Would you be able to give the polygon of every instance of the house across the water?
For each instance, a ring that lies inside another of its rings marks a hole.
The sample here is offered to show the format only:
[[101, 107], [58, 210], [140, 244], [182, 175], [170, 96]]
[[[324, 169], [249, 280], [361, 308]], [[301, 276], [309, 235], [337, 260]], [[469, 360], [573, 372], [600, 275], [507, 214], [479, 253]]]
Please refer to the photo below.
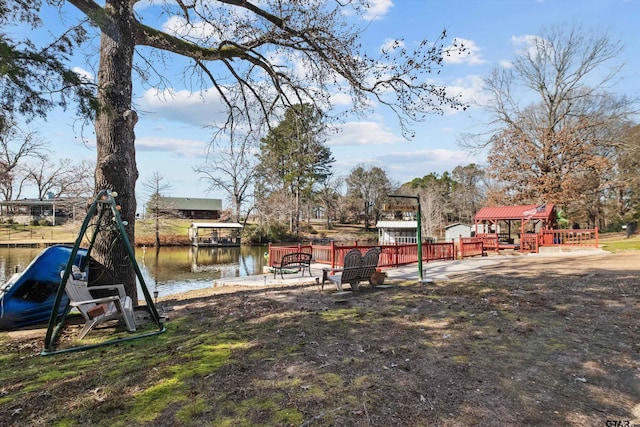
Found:
[[158, 206], [161, 213], [196, 220], [216, 220], [220, 218], [220, 214], [222, 210], [222, 199], [217, 199], [178, 197], [166, 197], [160, 196], [158, 199]]
[[87, 198], [59, 198], [49, 194], [45, 199], [23, 199], [0, 202], [0, 219], [4, 221], [11, 220], [20, 224], [28, 224], [34, 221], [46, 221], [51, 225], [60, 225], [74, 218], [78, 215], [82, 218], [86, 211], [87, 203]]

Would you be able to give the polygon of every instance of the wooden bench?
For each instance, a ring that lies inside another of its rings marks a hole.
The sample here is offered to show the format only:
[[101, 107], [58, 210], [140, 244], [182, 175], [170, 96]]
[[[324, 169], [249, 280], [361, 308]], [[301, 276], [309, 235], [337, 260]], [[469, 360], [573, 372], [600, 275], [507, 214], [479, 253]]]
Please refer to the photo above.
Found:
[[[368, 250], [363, 256], [359, 249], [353, 249], [346, 254], [344, 260], [344, 267], [340, 269], [334, 269], [324, 268], [321, 289], [322, 291], [326, 280], [336, 285], [340, 293], [344, 292], [342, 285], [347, 282], [351, 287], [351, 291], [357, 291], [361, 281], [369, 281], [371, 284], [371, 277], [377, 268], [381, 251], [380, 247], [375, 247]], [[332, 272], [335, 274], [330, 274]]]
[[286, 269], [297, 269], [302, 272], [303, 277], [305, 270], [309, 272], [309, 276], [311, 277], [311, 272], [310, 267], [312, 255], [308, 253], [296, 252], [283, 255], [282, 259], [278, 262], [273, 262], [270, 267], [273, 269], [275, 279], [276, 273], [280, 272], [282, 278], [284, 278], [283, 274]]

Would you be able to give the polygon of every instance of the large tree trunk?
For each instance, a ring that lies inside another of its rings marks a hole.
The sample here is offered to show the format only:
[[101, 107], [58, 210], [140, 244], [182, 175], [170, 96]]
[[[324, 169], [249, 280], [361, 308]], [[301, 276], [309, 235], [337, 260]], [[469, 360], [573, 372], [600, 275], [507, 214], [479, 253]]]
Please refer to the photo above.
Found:
[[[117, 192], [116, 203], [121, 206], [120, 214], [123, 220], [127, 222], [126, 229], [129, 240], [134, 245], [136, 201], [134, 190], [138, 174], [135, 157], [134, 137], [134, 127], [137, 121], [137, 114], [131, 110], [132, 90], [132, 62], [135, 45], [132, 11], [129, 0], [106, 0], [105, 10], [111, 19], [101, 37], [100, 66], [98, 76], [99, 89], [98, 96], [100, 107], [95, 123], [97, 147], [97, 163], [95, 173], [96, 192], [107, 189]], [[92, 255], [99, 265], [97, 274], [92, 273], [92, 281], [99, 283], [123, 283], [128, 294], [137, 302], [136, 279], [133, 261], [129, 257], [126, 247], [116, 227], [103, 227], [97, 238]], [[104, 221], [113, 224], [111, 215], [105, 215]]]

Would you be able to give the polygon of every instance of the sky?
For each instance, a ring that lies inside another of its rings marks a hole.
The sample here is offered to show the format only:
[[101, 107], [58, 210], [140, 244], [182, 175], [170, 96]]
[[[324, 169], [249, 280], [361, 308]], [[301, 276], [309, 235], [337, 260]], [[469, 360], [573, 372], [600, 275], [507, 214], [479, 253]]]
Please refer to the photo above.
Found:
[[[479, 132], [488, 118], [485, 112], [475, 104], [483, 99], [482, 80], [493, 68], [508, 66], [530, 37], [540, 34], [543, 28], [551, 26], [579, 26], [587, 30], [608, 31], [613, 40], [620, 40], [624, 48], [618, 62], [625, 65], [610, 91], [640, 98], [640, 32], [637, 25], [640, 20], [640, 0], [375, 0], [369, 17], [356, 23], [366, 27], [363, 39], [365, 50], [375, 53], [390, 40], [402, 38], [408, 47], [422, 39], [435, 40], [445, 28], [450, 41], [456, 38], [464, 41], [469, 53], [446, 60], [438, 80], [454, 93], [458, 92], [471, 107], [465, 111], [448, 110], [442, 115], [431, 115], [423, 122], [412, 124], [416, 136], [409, 141], [403, 137], [394, 114], [383, 107], [377, 108], [367, 117], [348, 120], [340, 126], [340, 132], [330, 137], [327, 142], [336, 161], [334, 167], [338, 175], [346, 176], [357, 164], [368, 163], [383, 167], [394, 182], [401, 183], [432, 173], [440, 174], [471, 163], [484, 164], [484, 155], [466, 152], [458, 143], [462, 134]], [[134, 96], [139, 119], [136, 129], [136, 154], [140, 176], [137, 187], [139, 207], [146, 194], [141, 184], [157, 171], [171, 187], [169, 196], [220, 198], [227, 208], [225, 196], [221, 191], [209, 191], [206, 183], [193, 171], [193, 167], [203, 164], [211, 137], [211, 130], [206, 128], [216, 103], [208, 95], [190, 91], [181, 78], [181, 67], [177, 61], [174, 69], [169, 65], [166, 71], [174, 96], [169, 100], [159, 100], [154, 88], [136, 86]], [[87, 144], [82, 142], [72, 112], [54, 111], [46, 122], [36, 122], [32, 126], [40, 127], [42, 136], [49, 140], [54, 155], [67, 158], [95, 160], [95, 148], [90, 129]], [[77, 70], [93, 78], [85, 61], [78, 57]], [[169, 25], [173, 17], [165, 15], [163, 25]], [[74, 14], [71, 4], [65, 6], [69, 14]]]

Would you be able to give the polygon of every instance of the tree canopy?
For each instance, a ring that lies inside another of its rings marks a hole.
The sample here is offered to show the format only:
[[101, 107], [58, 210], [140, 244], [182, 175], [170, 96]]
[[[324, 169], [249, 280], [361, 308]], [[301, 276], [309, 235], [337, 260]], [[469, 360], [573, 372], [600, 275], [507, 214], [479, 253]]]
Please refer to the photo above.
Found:
[[244, 221], [245, 225], [249, 214], [255, 205], [248, 202], [254, 199], [253, 194], [255, 180], [258, 172], [258, 161], [255, 151], [255, 143], [249, 138], [232, 136], [227, 146], [218, 148], [210, 153], [205, 163], [193, 169], [200, 175], [201, 180], [207, 182], [209, 190], [222, 190], [230, 200], [234, 216], [234, 221], [239, 223]]
[[[462, 46], [445, 44], [446, 34], [443, 30], [435, 39], [409, 43], [399, 40], [380, 53], [366, 52], [359, 41], [367, 23], [353, 18], [362, 15], [368, 6], [367, 0], [340, 2], [324, 0], [265, 0], [258, 2], [232, 0], [157, 2], [136, 9], [137, 0], [106, 0], [100, 3], [90, 0], [49, 1], [65, 12], [70, 3], [83, 15], [66, 29], [80, 36], [88, 24], [100, 32], [100, 61], [97, 76], [95, 127], [97, 158], [95, 178], [96, 190], [107, 189], [117, 192], [122, 217], [127, 223], [127, 233], [130, 240], [135, 240], [135, 185], [138, 175], [135, 153], [135, 126], [139, 117], [132, 106], [134, 71], [148, 83], [161, 87], [169, 77], [163, 74], [161, 61], [182, 58], [188, 61], [184, 76], [187, 86], [215, 90], [225, 111], [225, 118], [217, 124], [219, 141], [232, 132], [256, 132], [281, 120], [286, 110], [294, 105], [312, 103], [318, 111], [332, 112], [331, 94], [337, 92], [351, 94], [350, 112], [366, 112], [374, 101], [395, 111], [405, 135], [411, 135], [410, 123], [445, 107], [465, 108], [458, 98], [450, 96], [429, 78], [429, 74], [439, 72], [446, 55], [464, 50]], [[116, 235], [105, 231], [96, 241], [93, 253], [106, 273], [100, 276], [106, 281], [126, 283], [128, 294], [135, 295], [135, 274]], [[60, 37], [56, 40], [72, 40], [72, 44], [59, 43], [59, 55], [52, 56], [65, 64], [66, 46], [75, 46], [83, 38]], [[28, 88], [22, 87], [23, 94], [28, 94]], [[48, 70], [44, 64], [37, 70]]]
[[607, 92], [608, 86], [613, 83], [620, 68], [615, 61], [622, 47], [620, 42], [613, 40], [607, 33], [588, 32], [576, 27], [553, 27], [547, 29], [513, 60], [512, 67], [495, 69], [484, 81], [489, 97], [485, 107], [491, 117], [489, 135], [475, 135], [470, 145], [488, 150], [486, 171], [490, 177], [502, 182], [502, 197], [513, 203], [555, 203], [588, 220], [593, 224], [600, 213], [600, 199], [611, 182], [610, 172], [614, 169], [614, 154], [634, 112], [634, 100]]
[[315, 186], [324, 181], [331, 175], [331, 168], [334, 160], [328, 147], [323, 144], [324, 124], [322, 114], [309, 104], [303, 104], [289, 108], [280, 124], [271, 130], [261, 141], [260, 148], [258, 173], [263, 182], [262, 189], [267, 192], [261, 196], [268, 196], [278, 192], [289, 207], [288, 217], [290, 224], [290, 230], [298, 235], [300, 218], [300, 208], [302, 199], [310, 200]]
[[372, 164], [360, 164], [353, 168], [346, 179], [347, 191], [347, 197], [352, 199], [357, 210], [357, 212], [361, 212], [364, 219], [365, 229], [369, 229], [371, 218], [374, 222], [379, 219], [382, 212], [384, 203], [388, 200], [388, 195], [392, 193], [395, 186], [388, 177], [386, 172], [382, 167]]
[[74, 48], [85, 41], [86, 33], [82, 26], [73, 26], [44, 46], [37, 46], [27, 36], [20, 39], [15, 38], [6, 29], [11, 26], [22, 25], [32, 29], [42, 25], [42, 21], [38, 15], [41, 5], [39, 0], [14, 0], [10, 2], [1, 1], [0, 6], [0, 93], [0, 120], [5, 121], [19, 115], [28, 119], [37, 116], [43, 117], [53, 108], [57, 106], [66, 107], [71, 101], [83, 116], [92, 116], [96, 107], [94, 94], [95, 87], [71, 69], [69, 63]]

